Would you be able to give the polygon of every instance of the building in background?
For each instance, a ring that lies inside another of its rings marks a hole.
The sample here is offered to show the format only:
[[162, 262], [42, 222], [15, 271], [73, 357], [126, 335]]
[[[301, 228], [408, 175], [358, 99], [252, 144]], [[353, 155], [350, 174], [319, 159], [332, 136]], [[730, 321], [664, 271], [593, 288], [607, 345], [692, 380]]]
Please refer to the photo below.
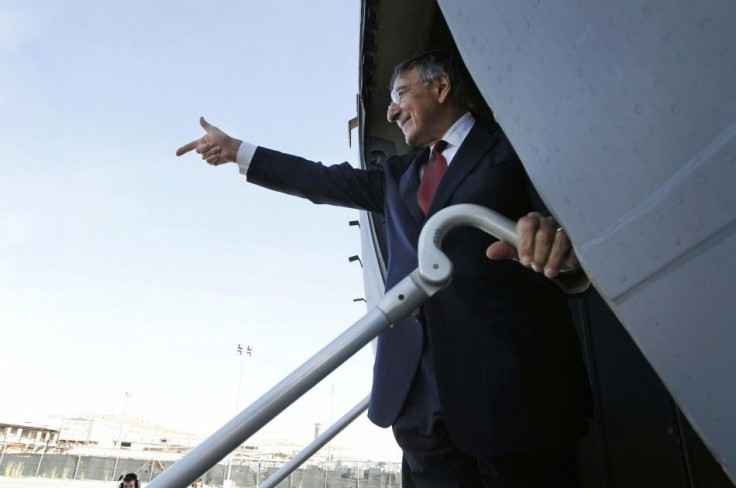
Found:
[[0, 452], [5, 453], [6, 451], [25, 452], [37, 452], [57, 444], [59, 430], [52, 428], [48, 425], [36, 424], [29, 422], [20, 422], [0, 421], [0, 434], [2, 438], [0, 446]]

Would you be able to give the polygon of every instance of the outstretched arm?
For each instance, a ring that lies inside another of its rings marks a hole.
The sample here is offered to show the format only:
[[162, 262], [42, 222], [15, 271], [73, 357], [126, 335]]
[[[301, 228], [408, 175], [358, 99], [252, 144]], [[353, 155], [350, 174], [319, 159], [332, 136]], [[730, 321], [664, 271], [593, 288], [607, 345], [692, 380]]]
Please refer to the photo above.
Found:
[[[384, 185], [382, 169], [366, 171], [354, 168], [348, 163], [326, 166], [302, 158], [261, 147], [257, 147], [231, 137], [201, 117], [199, 122], [207, 134], [179, 148], [175, 153], [180, 156], [194, 150], [209, 164], [215, 166], [231, 162], [237, 162], [240, 166], [241, 174], [246, 175], [249, 182], [280, 192], [306, 198], [315, 203], [336, 205], [382, 213]], [[247, 156], [249, 147], [253, 148], [252, 159]], [[242, 161], [236, 161], [240, 150]]]
[[235, 162], [238, 151], [243, 141], [231, 137], [216, 127], [210, 124], [202, 117], [200, 117], [200, 124], [206, 133], [204, 136], [181, 147], [176, 151], [176, 155], [180, 156], [195, 149], [208, 164], [215, 166], [230, 162]]

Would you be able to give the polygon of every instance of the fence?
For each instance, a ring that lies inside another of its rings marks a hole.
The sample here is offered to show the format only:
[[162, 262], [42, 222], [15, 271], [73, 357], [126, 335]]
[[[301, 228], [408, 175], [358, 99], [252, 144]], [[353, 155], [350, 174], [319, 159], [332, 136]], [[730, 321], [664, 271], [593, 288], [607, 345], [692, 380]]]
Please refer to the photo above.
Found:
[[[5, 453], [0, 464], [0, 475], [10, 477], [33, 477], [66, 480], [116, 480], [121, 474], [133, 472], [145, 483], [150, 481], [174, 462], [142, 459], [60, 454], [24, 453]], [[401, 484], [400, 474], [384, 472], [378, 467], [364, 467], [362, 463], [352, 463], [348, 465], [337, 466], [334, 470], [326, 471], [316, 467], [299, 469], [279, 484], [277, 488], [399, 488]], [[271, 461], [235, 461], [230, 468], [230, 478], [238, 488], [248, 488], [257, 487], [279, 468], [282, 464]], [[227, 465], [216, 465], [202, 477], [204, 483], [211, 487], [221, 487], [227, 479]]]

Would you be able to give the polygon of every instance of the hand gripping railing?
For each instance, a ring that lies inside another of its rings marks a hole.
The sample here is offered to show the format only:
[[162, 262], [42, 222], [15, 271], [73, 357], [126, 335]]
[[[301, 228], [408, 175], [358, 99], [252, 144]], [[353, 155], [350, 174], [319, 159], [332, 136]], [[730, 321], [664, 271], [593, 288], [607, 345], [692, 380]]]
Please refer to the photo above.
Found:
[[484, 207], [468, 204], [461, 204], [444, 209], [429, 219], [421, 232], [418, 245], [418, 268], [388, 291], [374, 308], [292, 373], [150, 483], [149, 488], [184, 488], [188, 486], [240, 445], [384, 330], [408, 315], [430, 297], [449, 284], [452, 272], [452, 264], [439, 248], [447, 232], [456, 227], [465, 225], [474, 226], [512, 245], [517, 246], [514, 222]]

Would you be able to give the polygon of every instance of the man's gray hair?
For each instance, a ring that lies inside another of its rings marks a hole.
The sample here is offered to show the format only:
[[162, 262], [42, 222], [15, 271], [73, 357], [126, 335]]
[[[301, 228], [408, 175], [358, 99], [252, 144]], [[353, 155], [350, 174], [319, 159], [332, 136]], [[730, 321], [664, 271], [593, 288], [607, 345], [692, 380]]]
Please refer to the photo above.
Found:
[[469, 108], [468, 80], [469, 76], [464, 66], [456, 57], [445, 51], [434, 50], [416, 55], [404, 61], [395, 67], [390, 81], [389, 90], [393, 89], [394, 81], [400, 76], [411, 70], [415, 69], [420, 79], [428, 82], [444, 74], [448, 76], [451, 85], [450, 98], [461, 107]]

